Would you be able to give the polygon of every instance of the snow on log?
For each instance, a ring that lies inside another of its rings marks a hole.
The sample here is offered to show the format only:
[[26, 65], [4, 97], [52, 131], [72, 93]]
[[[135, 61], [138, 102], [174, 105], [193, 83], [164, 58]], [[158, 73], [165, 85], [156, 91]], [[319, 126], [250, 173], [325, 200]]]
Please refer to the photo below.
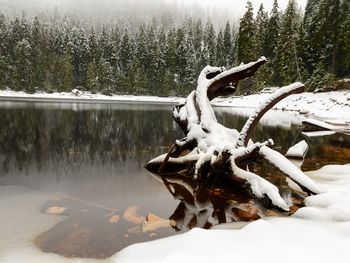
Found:
[[[146, 167], [152, 172], [167, 174], [172, 174], [176, 173], [180, 175], [190, 174], [196, 184], [205, 180], [211, 175], [227, 176], [235, 181], [238, 185], [242, 183], [250, 188], [249, 194], [261, 199], [269, 199], [274, 206], [286, 211], [290, 210], [287, 203], [281, 196], [277, 187], [256, 174], [248, 171], [248, 165], [262, 157], [288, 177], [292, 179], [306, 192], [310, 194], [316, 194], [321, 192], [317, 185], [300, 170], [281, 154], [272, 149], [273, 141], [270, 139], [263, 143], [255, 143], [250, 140], [255, 127], [264, 114], [282, 99], [292, 94], [299, 93], [304, 90], [304, 85], [298, 82], [281, 88], [272, 94], [269, 99], [262, 103], [248, 120], [240, 133], [235, 129], [230, 129], [218, 123], [213, 109], [210, 102], [213, 98], [234, 92], [239, 81], [253, 75], [267, 60], [263, 57], [256, 61], [241, 65], [228, 70], [222, 67], [206, 66], [199, 75], [196, 89], [189, 94], [184, 103], [177, 106], [173, 109], [173, 117], [184, 132], [185, 137], [176, 141], [167, 154], [162, 155], [150, 161]], [[304, 154], [306, 149], [302, 149]]]
[[337, 120], [328, 120], [324, 121], [310, 118], [308, 119], [307, 119], [302, 122], [303, 126], [303, 131], [306, 132], [328, 131], [332, 131], [341, 133], [348, 134], [350, 133], [350, 124], [345, 121]]
[[208, 94], [207, 94], [209, 101], [219, 96], [228, 95], [225, 91], [225, 87], [227, 87], [229, 83], [232, 83], [234, 87], [238, 87], [237, 86], [240, 80], [247, 78], [254, 75], [257, 70], [264, 64], [268, 61], [265, 57], [261, 57], [261, 58], [254, 62], [252, 62], [235, 67], [229, 70], [223, 71], [217, 75], [213, 78], [211, 80], [208, 87]]
[[255, 196], [262, 199], [266, 194], [274, 205], [286, 211], [289, 211], [289, 207], [280, 195], [278, 188], [263, 178], [251, 172], [243, 170], [236, 165], [234, 157], [231, 157], [231, 168], [234, 175], [244, 180], [248, 183], [253, 194]]
[[285, 155], [286, 157], [294, 159], [304, 159], [309, 148], [308, 145], [305, 140], [303, 140], [288, 149], [287, 153]]
[[322, 193], [322, 190], [307, 176], [287, 159], [283, 155], [278, 152], [273, 150], [266, 146], [260, 147], [259, 153], [272, 165], [278, 169], [287, 176], [299, 185], [305, 192], [313, 194], [317, 194]]
[[252, 135], [254, 129], [263, 115], [281, 100], [292, 94], [300, 93], [304, 91], [305, 87], [302, 83], [299, 82], [283, 87], [279, 89], [275, 92], [265, 101], [261, 103], [259, 107], [255, 111], [255, 112], [248, 120], [242, 129], [236, 144], [236, 148], [237, 147], [247, 146], [248, 142]]
[[330, 131], [335, 130], [335, 127], [332, 125], [327, 123], [320, 120], [319, 120], [308, 118], [302, 122], [303, 126], [303, 131], [309, 131], [307, 132], [316, 131], [325, 131], [329, 130]]
[[316, 131], [312, 132], [303, 132], [301, 133], [309, 137], [316, 137], [327, 136], [335, 134], [335, 132], [333, 131]]

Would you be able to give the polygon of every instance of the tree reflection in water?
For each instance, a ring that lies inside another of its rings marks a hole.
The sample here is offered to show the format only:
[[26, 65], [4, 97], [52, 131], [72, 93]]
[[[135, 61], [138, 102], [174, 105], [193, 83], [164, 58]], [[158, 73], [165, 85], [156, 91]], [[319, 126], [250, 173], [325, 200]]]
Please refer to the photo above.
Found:
[[[221, 178], [219, 181], [216, 175], [212, 176], [208, 180], [204, 180], [198, 184], [182, 172], [182, 174], [176, 174], [156, 175], [164, 184], [173, 197], [180, 202], [169, 219], [176, 222], [174, 227], [177, 231], [181, 231], [185, 229], [190, 229], [194, 227], [198, 227], [208, 229], [219, 224], [240, 221], [249, 221], [258, 219], [267, 216], [287, 216], [296, 211], [296, 209], [289, 213], [283, 213], [271, 207], [262, 200], [252, 199], [248, 189], [241, 188], [237, 183], [227, 178]], [[297, 196], [293, 194], [296, 204], [302, 207], [302, 203], [297, 201]], [[284, 192], [289, 195], [292, 193]]]

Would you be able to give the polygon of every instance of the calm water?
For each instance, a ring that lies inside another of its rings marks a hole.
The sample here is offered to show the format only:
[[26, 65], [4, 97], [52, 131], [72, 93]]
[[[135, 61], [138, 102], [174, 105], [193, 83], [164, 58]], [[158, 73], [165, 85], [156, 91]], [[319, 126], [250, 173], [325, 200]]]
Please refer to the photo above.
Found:
[[[171, 106], [151, 105], [101, 104], [9, 103], [0, 102], [0, 185], [21, 185], [48, 193], [52, 196], [42, 207], [42, 213], [53, 207], [65, 208], [62, 214], [68, 215], [65, 220], [35, 238], [36, 245], [44, 251], [55, 252], [68, 257], [81, 257], [104, 258], [133, 243], [155, 239], [186, 231], [195, 226], [208, 228], [217, 223], [237, 220], [233, 208], [229, 206], [233, 194], [220, 188], [215, 182], [201, 189], [195, 199], [191, 193], [191, 184], [173, 178], [163, 182], [147, 172], [143, 167], [152, 158], [167, 151], [175, 139], [179, 138], [183, 135], [171, 118]], [[329, 136], [309, 138], [301, 134], [299, 126], [285, 127], [278, 125], [282, 120], [275, 120], [274, 125], [260, 125], [256, 130], [254, 140], [264, 141], [271, 136], [281, 152], [285, 152], [288, 148], [303, 139], [309, 143], [310, 149], [303, 165], [304, 170], [316, 169], [327, 163], [349, 163], [350, 155], [350, 137], [338, 134]], [[229, 127], [242, 127], [247, 117], [231, 113], [226, 109], [217, 109], [218, 120]], [[165, 219], [175, 220], [176, 224], [149, 230], [142, 222], [149, 213]], [[229, 207], [232, 216], [228, 216], [227, 211]]]

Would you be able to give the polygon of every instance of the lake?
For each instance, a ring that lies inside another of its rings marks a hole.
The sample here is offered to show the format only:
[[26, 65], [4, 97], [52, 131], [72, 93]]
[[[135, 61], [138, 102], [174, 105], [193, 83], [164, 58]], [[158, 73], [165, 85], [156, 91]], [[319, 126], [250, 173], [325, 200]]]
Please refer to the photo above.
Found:
[[[151, 159], [168, 151], [174, 140], [182, 137], [182, 133], [171, 116], [172, 105], [132, 104], [102, 104], [11, 102], [0, 102], [0, 197], [4, 202], [0, 206], [1, 217], [0, 226], [1, 233], [0, 254], [5, 251], [24, 236], [26, 229], [18, 230], [16, 238], [12, 236], [14, 224], [20, 215], [10, 212], [18, 206], [28, 210], [28, 217], [20, 220], [37, 221], [31, 214], [35, 212], [35, 218], [45, 217], [50, 223], [27, 235], [27, 239], [43, 251], [56, 253], [67, 257], [106, 258], [127, 246], [134, 243], [152, 240], [184, 232], [193, 227], [209, 228], [218, 223], [235, 221], [238, 217], [227, 215], [226, 205], [234, 199], [229, 190], [223, 190], [214, 182], [205, 188], [195, 200], [186, 182], [178, 182], [174, 179], [165, 182], [145, 170], [144, 165]], [[253, 139], [260, 142], [272, 137], [277, 149], [284, 154], [290, 146], [305, 138], [310, 148], [302, 167], [304, 171], [317, 169], [326, 164], [344, 164], [349, 162], [350, 152], [350, 136], [339, 134], [317, 137], [308, 137], [301, 133], [299, 122], [301, 117], [296, 113], [271, 112], [256, 129]], [[241, 128], [252, 110], [217, 108], [216, 112], [219, 122], [231, 128]], [[196, 211], [206, 219], [202, 221], [200, 216], [194, 217], [193, 209], [198, 209], [197, 202], [212, 209]], [[12, 203], [4, 201], [15, 195], [24, 197], [16, 199]], [[154, 219], [162, 224], [146, 225]], [[39, 208], [31, 208], [31, 203], [38, 202]], [[171, 194], [170, 190], [175, 188], [180, 195]], [[33, 192], [36, 199], [31, 200], [33, 195], [26, 195]], [[219, 211], [214, 218], [215, 211]]]

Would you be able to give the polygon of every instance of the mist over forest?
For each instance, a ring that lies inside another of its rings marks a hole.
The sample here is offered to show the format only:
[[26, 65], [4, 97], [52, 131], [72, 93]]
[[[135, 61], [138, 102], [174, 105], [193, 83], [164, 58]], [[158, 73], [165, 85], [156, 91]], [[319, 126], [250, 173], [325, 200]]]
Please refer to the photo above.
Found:
[[275, 0], [270, 10], [263, 5], [254, 9], [253, 1], [248, 1], [244, 13], [237, 19], [237, 9], [227, 9], [226, 13], [220, 8], [206, 8], [198, 3], [184, 5], [172, 0], [163, 1], [151, 0], [106, 0], [102, 1], [90, 0], [60, 0], [56, 1], [34, 0], [0, 0], [0, 88], [34, 92], [39, 90], [48, 92], [61, 91], [69, 91], [77, 87], [83, 90], [108, 94], [123, 94], [172, 95], [181, 96], [186, 94], [195, 87], [197, 77], [201, 69], [207, 65], [231, 67], [254, 60], [265, 55], [269, 61], [266, 67], [247, 83], [242, 83], [238, 88], [238, 93], [244, 94], [257, 91], [267, 86], [279, 86], [298, 81], [304, 82], [310, 91], [319, 88], [336, 89], [335, 82], [350, 75], [350, 4], [348, 0], [309, 0], [304, 11], [295, 0], [289, 0], [286, 7], [282, 8], [279, 3], [287, 3], [283, 0]]
[[75, 19], [84, 24], [90, 26], [92, 25], [98, 28], [102, 24], [112, 24], [125, 25], [132, 28], [136, 25], [147, 22], [154, 17], [162, 18], [172, 24], [180, 23], [186, 17], [191, 17], [195, 19], [201, 18], [204, 22], [208, 19], [210, 19], [215, 28], [223, 27], [228, 20], [231, 22], [238, 21], [240, 16], [234, 9], [226, 8], [226, 5], [213, 7], [206, 7], [197, 3], [185, 4], [175, 0], [105, 0], [101, 1], [95, 0], [57, 0], [53, 1], [41, 0], [0, 0], [0, 8], [1, 12], [10, 17], [20, 17], [24, 12], [27, 18], [32, 19], [37, 16], [54, 22], [60, 17], [65, 16]]

